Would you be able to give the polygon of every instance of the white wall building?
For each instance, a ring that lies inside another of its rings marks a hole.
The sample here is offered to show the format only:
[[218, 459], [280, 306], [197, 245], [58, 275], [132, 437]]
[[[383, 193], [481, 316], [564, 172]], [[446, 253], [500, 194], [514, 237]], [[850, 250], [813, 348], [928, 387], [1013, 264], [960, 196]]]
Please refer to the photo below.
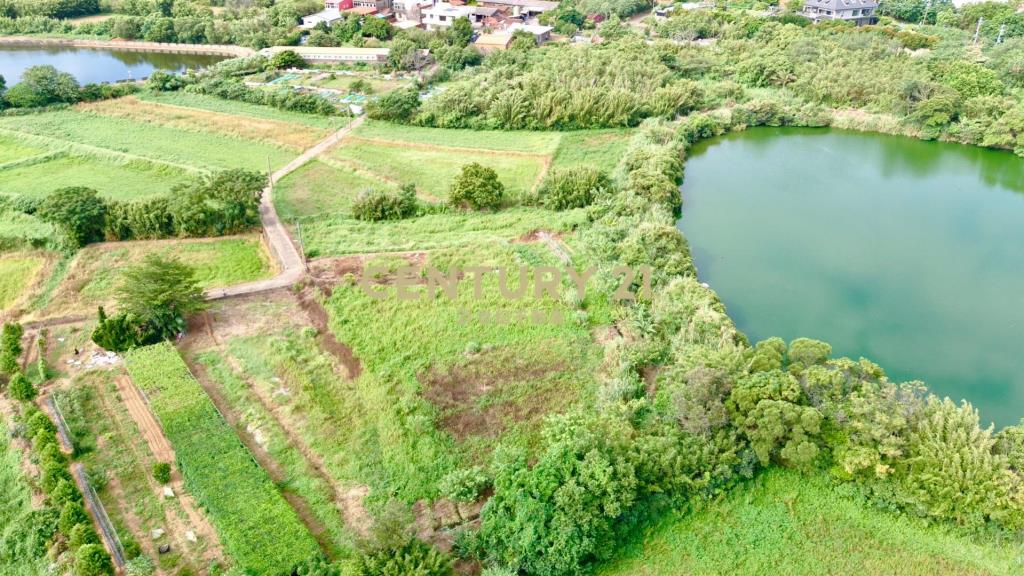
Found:
[[428, 30], [432, 30], [451, 27], [454, 20], [463, 17], [468, 18], [475, 27], [479, 25], [476, 18], [476, 11], [474, 6], [454, 6], [445, 2], [437, 2], [432, 6], [422, 9], [423, 20], [422, 21]]

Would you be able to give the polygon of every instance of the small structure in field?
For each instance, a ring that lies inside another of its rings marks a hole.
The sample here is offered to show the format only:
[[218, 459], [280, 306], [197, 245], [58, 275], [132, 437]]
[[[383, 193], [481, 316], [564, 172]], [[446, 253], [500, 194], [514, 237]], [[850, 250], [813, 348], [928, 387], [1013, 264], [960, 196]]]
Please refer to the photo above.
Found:
[[501, 33], [493, 33], [491, 34], [481, 34], [474, 43], [474, 46], [481, 52], [485, 54], [498, 50], [504, 50], [508, 48], [511, 43], [513, 38], [511, 34]]

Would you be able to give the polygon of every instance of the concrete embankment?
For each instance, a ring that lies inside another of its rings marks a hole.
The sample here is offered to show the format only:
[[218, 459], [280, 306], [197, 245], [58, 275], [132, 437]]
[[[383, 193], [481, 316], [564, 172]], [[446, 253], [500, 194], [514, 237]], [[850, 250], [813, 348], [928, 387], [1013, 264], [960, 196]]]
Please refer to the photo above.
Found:
[[29, 36], [0, 36], [0, 46], [14, 46], [39, 47], [58, 46], [79, 48], [121, 50], [139, 52], [154, 52], [188, 54], [198, 54], [219, 55], [237, 57], [253, 55], [255, 51], [249, 48], [232, 45], [218, 45], [163, 43], [119, 40], [99, 40], [64, 38], [52, 38]]

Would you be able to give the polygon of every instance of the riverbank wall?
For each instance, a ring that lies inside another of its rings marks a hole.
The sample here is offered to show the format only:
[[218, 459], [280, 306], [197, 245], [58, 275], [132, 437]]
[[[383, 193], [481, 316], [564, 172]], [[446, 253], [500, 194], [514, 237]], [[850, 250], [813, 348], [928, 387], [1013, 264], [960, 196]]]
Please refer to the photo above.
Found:
[[51, 38], [28, 36], [0, 36], [0, 46], [52, 47], [65, 47], [95, 49], [107, 49], [140, 52], [154, 52], [188, 54], [217, 55], [235, 57], [241, 57], [253, 55], [255, 51], [249, 48], [233, 45], [213, 45], [145, 42], [141, 41], [76, 39], [66, 38]]

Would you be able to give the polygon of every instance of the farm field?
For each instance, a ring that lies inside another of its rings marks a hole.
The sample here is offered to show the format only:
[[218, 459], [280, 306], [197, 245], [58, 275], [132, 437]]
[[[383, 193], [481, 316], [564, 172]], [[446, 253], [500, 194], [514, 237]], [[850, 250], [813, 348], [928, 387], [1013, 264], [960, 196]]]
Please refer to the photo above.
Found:
[[45, 162], [25, 164], [0, 170], [0, 192], [35, 198], [42, 198], [63, 187], [83, 186], [95, 189], [105, 198], [123, 201], [143, 200], [167, 194], [174, 186], [189, 181], [190, 175], [181, 170], [166, 166], [151, 164], [144, 161], [120, 162], [85, 156], [72, 157], [58, 156]]
[[274, 192], [275, 205], [282, 220], [291, 223], [295, 218], [314, 217], [319, 220], [325, 216], [348, 216], [351, 205], [361, 192], [368, 189], [385, 190], [396, 190], [394, 185], [371, 176], [365, 172], [357, 172], [343, 166], [333, 166], [318, 160], [313, 160], [298, 170], [290, 174], [275, 185]]
[[310, 217], [302, 222], [302, 237], [306, 252], [310, 257], [337, 256], [352, 254], [421, 250], [478, 245], [482, 243], [509, 241], [537, 230], [560, 232], [570, 231], [587, 220], [583, 209], [558, 212], [529, 208], [514, 208], [495, 213], [466, 213], [434, 214], [406, 220], [387, 222], [364, 222], [346, 216], [319, 218]]
[[576, 166], [589, 166], [603, 170], [610, 171], [619, 163], [627, 148], [633, 131], [625, 128], [617, 130], [601, 130], [570, 132], [561, 133], [558, 148], [554, 154], [551, 169], [561, 169]]
[[311, 463], [305, 454], [309, 450], [302, 440], [294, 436], [282, 423], [283, 416], [276, 413], [279, 407], [274, 400], [277, 396], [272, 382], [265, 380], [258, 381], [249, 373], [242, 370], [239, 362], [226, 351], [210, 350], [197, 355], [193, 363], [197, 369], [196, 374], [208, 387], [214, 388], [233, 414], [228, 420], [233, 422], [240, 437], [249, 439], [246, 443], [292, 505], [298, 509], [306, 524], [315, 526], [314, 533], [323, 548], [330, 550], [331, 556], [337, 558], [350, 554], [354, 545], [354, 539], [339, 508], [342, 504], [339, 492], [332, 480]]
[[206, 111], [261, 120], [267, 120], [305, 126], [328, 131], [340, 127], [350, 119], [341, 117], [329, 117], [288, 111], [265, 106], [204, 95], [178, 91], [176, 92], [142, 92], [134, 96], [141, 101]]
[[188, 490], [206, 510], [228, 554], [240, 568], [261, 575], [277, 574], [283, 566], [291, 566], [317, 553], [319, 549], [316, 542], [272, 482], [265, 471], [254, 462], [252, 454], [240, 443], [238, 437], [191, 374], [176, 350], [169, 343], [134, 350], [127, 355], [128, 371], [134, 382], [149, 397], [151, 405], [175, 451]]
[[391, 79], [365, 75], [351, 75], [335, 73], [333, 79], [330, 76], [317, 80], [308, 79], [308, 80], [301, 79], [294, 82], [296, 84], [309, 85], [340, 90], [349, 90], [353, 83], [361, 80], [369, 84], [374, 95], [378, 95], [411, 85], [411, 82], [407, 80]]
[[938, 527], [927, 527], [917, 520], [892, 515], [840, 494], [823, 476], [809, 476], [785, 469], [773, 469], [736, 489], [722, 499], [677, 520], [667, 520], [647, 533], [642, 542], [637, 541], [622, 550], [616, 560], [597, 572], [601, 576], [665, 576], [687, 574], [753, 576], [842, 574], [930, 576], [1003, 575], [1019, 574], [1023, 550], [1012, 545], [979, 544]]
[[[105, 480], [98, 488], [97, 492], [123, 544], [134, 543], [160, 568], [169, 572], [186, 569], [196, 571], [219, 559], [219, 546], [215, 539], [211, 542], [201, 528], [191, 523], [181, 504], [182, 494], [178, 493], [175, 498], [164, 498], [161, 484], [152, 477], [152, 466], [158, 461], [134, 422], [117, 390], [115, 379], [124, 377], [121, 370], [95, 370], [77, 375], [71, 385], [54, 392], [54, 398], [69, 426], [78, 454], [77, 460], [95, 473], [100, 472]], [[186, 539], [185, 531], [193, 531], [201, 538], [193, 544]], [[157, 545], [171, 543], [171, 553], [158, 554]], [[155, 529], [163, 530], [166, 535], [154, 541], [150, 532]]]
[[328, 130], [280, 120], [254, 117], [249, 115], [239, 115], [142, 100], [132, 96], [117, 99], [78, 105], [76, 109], [86, 112], [186, 130], [228, 136], [248, 141], [256, 141], [298, 152], [310, 147], [327, 135]]
[[35, 283], [37, 276], [46, 263], [46, 256], [36, 253], [9, 253], [0, 255], [0, 312], [5, 311], [21, 298], [26, 291]]
[[140, 261], [148, 253], [158, 253], [175, 256], [194, 267], [197, 278], [203, 288], [216, 288], [269, 277], [273, 274], [269, 257], [256, 235], [213, 239], [144, 241], [91, 245], [81, 250], [74, 259], [61, 285], [57, 287], [48, 305], [38, 313], [42, 318], [78, 314], [92, 314], [99, 305], [111, 306], [124, 267]]
[[553, 155], [556, 151], [564, 133], [552, 132], [505, 131], [480, 131], [465, 129], [442, 129], [403, 125], [373, 120], [369, 120], [352, 132], [354, 136], [365, 139], [412, 143], [451, 148], [460, 148], [515, 152], [539, 155]]
[[199, 170], [241, 168], [258, 171], [266, 171], [269, 163], [272, 168], [283, 166], [295, 156], [292, 152], [262, 143], [247, 141], [229, 136], [218, 135], [116, 118], [75, 110], [63, 110], [44, 114], [0, 118], [0, 128], [7, 135], [19, 133], [41, 137], [37, 139], [25, 138], [31, 144], [46, 142], [48, 148], [59, 149], [69, 143], [87, 146], [97, 154], [110, 153], [115, 157], [146, 159]]
[[4, 136], [0, 136], [0, 166], [9, 163], [29, 158], [45, 153], [46, 149], [25, 144], [20, 142], [15, 138]]
[[0, 415], [0, 429], [4, 432], [0, 437], [0, 542], [5, 543], [0, 549], [0, 572], [7, 576], [43, 576], [49, 573], [48, 563], [44, 557], [45, 544], [32, 536], [30, 518], [34, 509], [32, 505], [30, 485], [23, 473], [21, 452], [12, 446], [12, 440], [7, 432], [8, 422]]

